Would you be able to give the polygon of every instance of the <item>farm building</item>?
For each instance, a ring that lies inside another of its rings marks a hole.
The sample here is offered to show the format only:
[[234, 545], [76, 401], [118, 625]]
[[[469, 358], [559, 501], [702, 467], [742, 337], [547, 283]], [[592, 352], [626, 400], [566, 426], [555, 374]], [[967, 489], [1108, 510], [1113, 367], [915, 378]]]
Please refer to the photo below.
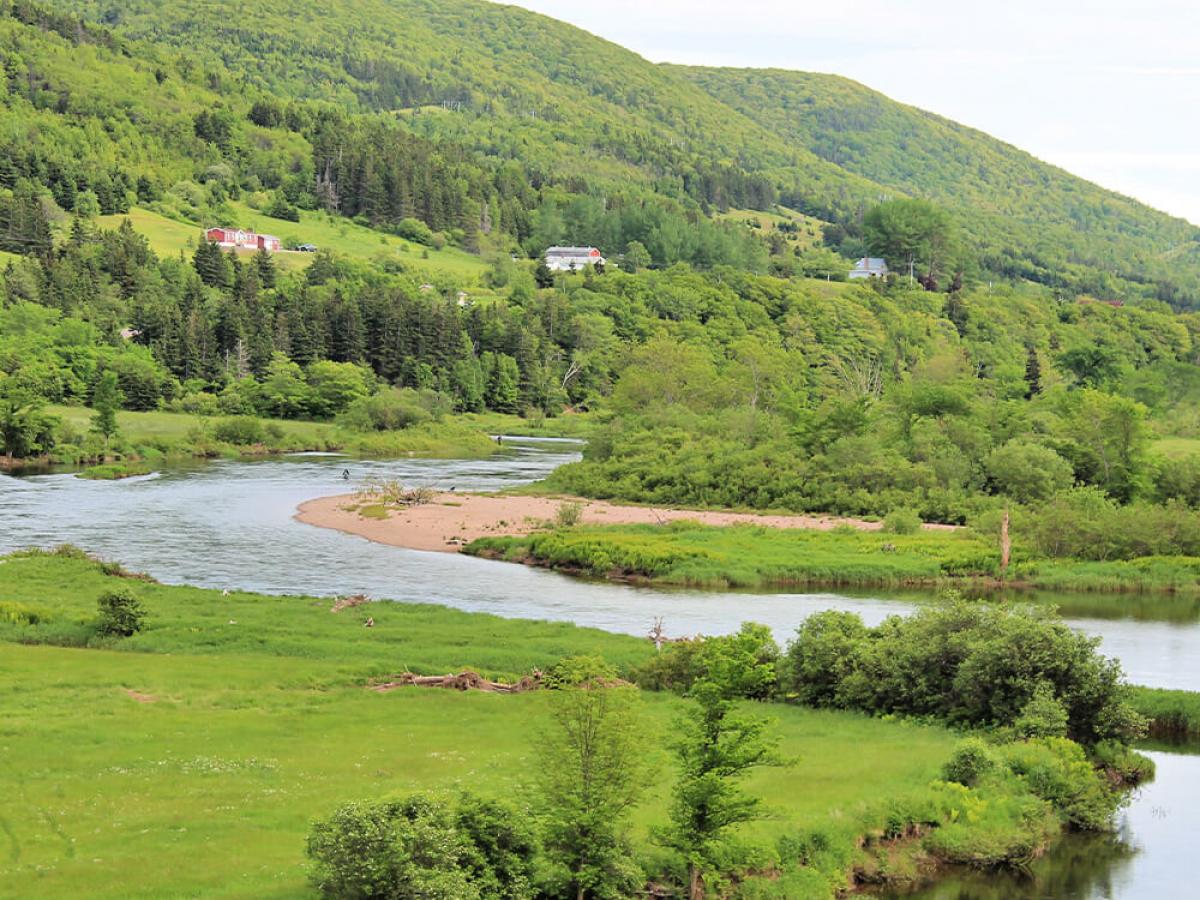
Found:
[[552, 271], [572, 271], [581, 270], [590, 265], [604, 265], [606, 261], [602, 256], [599, 250], [593, 247], [549, 247], [545, 255], [545, 265]]
[[261, 249], [273, 252], [280, 250], [282, 245], [279, 237], [239, 229], [220, 227], [206, 228], [205, 235], [207, 240], [222, 247], [229, 248]]
[[848, 279], [885, 278], [889, 272], [885, 259], [879, 258], [868, 258], [860, 258], [848, 275]]

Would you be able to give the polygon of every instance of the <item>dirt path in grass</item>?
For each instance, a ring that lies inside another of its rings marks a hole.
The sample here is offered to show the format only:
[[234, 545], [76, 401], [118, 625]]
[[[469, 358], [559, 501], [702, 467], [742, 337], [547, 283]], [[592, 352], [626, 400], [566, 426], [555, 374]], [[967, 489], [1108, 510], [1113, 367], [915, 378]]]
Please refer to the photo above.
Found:
[[[559, 508], [572, 498], [558, 498], [477, 494], [444, 493], [436, 495], [431, 503], [388, 512], [386, 519], [360, 515], [361, 499], [352, 494], [321, 498], [301, 504], [295, 517], [299, 522], [356, 535], [383, 544], [425, 551], [458, 552], [463, 545], [481, 537], [528, 534], [553, 521]], [[866, 531], [879, 530], [881, 523], [827, 516], [777, 515], [618, 505], [602, 501], [577, 500], [583, 507], [581, 521], [585, 524], [659, 524], [684, 519], [715, 526], [747, 524], [783, 529], [794, 528], [828, 530], [843, 524]], [[954, 526], [926, 525], [928, 529], [953, 530]]]

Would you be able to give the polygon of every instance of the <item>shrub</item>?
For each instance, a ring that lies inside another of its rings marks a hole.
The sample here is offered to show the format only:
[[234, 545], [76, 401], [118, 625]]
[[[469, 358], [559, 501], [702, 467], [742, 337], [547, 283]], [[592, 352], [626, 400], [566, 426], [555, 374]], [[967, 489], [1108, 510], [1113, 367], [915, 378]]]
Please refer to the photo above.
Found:
[[536, 845], [531, 831], [513, 811], [498, 803], [463, 797], [456, 811], [437, 798], [418, 794], [402, 800], [345, 804], [328, 819], [315, 823], [307, 841], [307, 854], [315, 863], [310, 880], [324, 896], [341, 898], [418, 897], [428, 900], [474, 900], [484, 897], [505, 900], [527, 900], [533, 896], [532, 879]]
[[1097, 653], [1098, 640], [1076, 633], [1057, 617], [1040, 610], [994, 606], [951, 596], [945, 603], [921, 609], [910, 617], [891, 616], [877, 627], [860, 633], [854, 621], [825, 616], [798, 632], [788, 651], [793, 690], [815, 703], [833, 703], [870, 712], [939, 717], [954, 724], [1015, 726], [1019, 719], [1033, 733], [1058, 727], [1059, 716], [1050, 703], [1060, 704], [1067, 717], [1065, 734], [1089, 746], [1106, 739], [1127, 740], [1141, 733], [1145, 724], [1130, 704], [1119, 664]]
[[947, 781], [955, 782], [970, 787], [976, 786], [982, 778], [996, 770], [999, 764], [997, 759], [990, 746], [983, 739], [971, 737], [959, 742], [955, 747], [950, 759], [943, 768], [943, 778]]
[[634, 672], [634, 680], [642, 687], [659, 690], [666, 689], [682, 693], [688, 692], [696, 681], [703, 680], [715, 684], [725, 696], [732, 698], [763, 699], [774, 693], [777, 683], [776, 668], [780, 659], [780, 652], [768, 627], [754, 623], [744, 623], [739, 631], [731, 635], [695, 638], [670, 644]]
[[562, 528], [568, 528], [573, 527], [581, 521], [584, 508], [582, 503], [575, 501], [569, 501], [560, 504], [556, 510], [555, 519], [556, 526]]
[[895, 508], [884, 518], [883, 531], [890, 534], [905, 535], [915, 534], [921, 530], [922, 522], [920, 517], [914, 510], [907, 508]]
[[120, 637], [129, 637], [141, 630], [144, 623], [145, 613], [138, 599], [126, 588], [103, 593], [98, 600], [99, 616], [95, 626], [98, 634]]
[[787, 682], [784, 689], [805, 705], [820, 706], [834, 706], [838, 704], [838, 687], [856, 664], [858, 654], [870, 632], [856, 614], [831, 609], [808, 617], [797, 631], [796, 639], [789, 645], [787, 656]]
[[429, 422], [435, 417], [419, 393], [410, 389], [392, 389], [367, 397], [362, 397], [351, 402], [344, 413], [338, 418], [338, 424], [350, 429], [363, 432], [401, 430]]
[[613, 683], [617, 678], [617, 671], [601, 658], [590, 656], [576, 656], [562, 659], [553, 665], [543, 675], [543, 685], [550, 689], [560, 689], [589, 684]]
[[1111, 827], [1112, 819], [1124, 797], [1101, 779], [1078, 744], [1063, 738], [1047, 738], [1005, 745], [1001, 750], [1006, 765], [1015, 774], [1019, 775], [1034, 795], [1052, 804], [1066, 822], [1073, 827], [1083, 830], [1104, 830]]
[[250, 445], [263, 443], [266, 438], [266, 434], [262, 422], [252, 416], [234, 416], [220, 420], [214, 425], [213, 434], [216, 439], [223, 442], [236, 445]]
[[427, 246], [432, 246], [435, 242], [434, 232], [423, 222], [414, 218], [404, 218], [397, 223], [394, 229], [396, 235], [404, 239]]
[[469, 880], [478, 887], [481, 897], [487, 900], [527, 900], [535, 895], [536, 860], [540, 848], [536, 832], [525, 816], [514, 815], [514, 810], [501, 803], [465, 795], [459, 801], [455, 819], [456, 827], [467, 843], [467, 850], [462, 861]]
[[1041, 681], [1036, 687], [1032, 696], [1022, 709], [1014, 724], [1017, 731], [1022, 737], [1032, 738], [1066, 737], [1069, 719], [1066, 707], [1056, 698], [1052, 685]]

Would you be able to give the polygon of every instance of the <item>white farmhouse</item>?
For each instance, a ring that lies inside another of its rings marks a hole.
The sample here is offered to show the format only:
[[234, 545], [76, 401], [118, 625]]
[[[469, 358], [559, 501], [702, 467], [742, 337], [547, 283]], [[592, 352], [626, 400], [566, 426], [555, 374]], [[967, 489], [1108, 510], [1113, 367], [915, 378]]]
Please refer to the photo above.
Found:
[[552, 271], [562, 272], [583, 270], [587, 265], [598, 266], [606, 263], [599, 250], [593, 247], [556, 247], [548, 248], [545, 255], [545, 265]]
[[879, 258], [872, 258], [866, 257], [858, 260], [854, 268], [848, 273], [848, 278], [852, 280], [856, 279], [885, 278], [889, 272], [885, 259]]

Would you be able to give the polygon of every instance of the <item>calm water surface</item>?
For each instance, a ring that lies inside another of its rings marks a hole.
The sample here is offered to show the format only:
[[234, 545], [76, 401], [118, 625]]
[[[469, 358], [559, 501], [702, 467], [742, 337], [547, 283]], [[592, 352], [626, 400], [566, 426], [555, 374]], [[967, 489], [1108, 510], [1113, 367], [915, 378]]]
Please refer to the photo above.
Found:
[[[870, 624], [912, 609], [921, 594], [743, 593], [665, 590], [579, 581], [545, 571], [456, 555], [408, 551], [297, 523], [292, 518], [297, 504], [318, 496], [346, 493], [376, 477], [463, 491], [495, 490], [533, 481], [579, 456], [575, 442], [506, 439], [506, 453], [487, 460], [362, 461], [323, 456], [302, 456], [258, 462], [216, 462], [118, 482], [85, 481], [68, 474], [38, 474], [17, 478], [0, 475], [0, 554], [21, 547], [72, 543], [167, 582], [267, 592], [327, 595], [362, 592], [378, 598], [435, 603], [513, 617], [560, 619], [620, 632], [644, 634], [655, 617], [664, 616], [670, 634], [724, 633], [748, 619], [766, 623], [783, 641], [807, 614], [830, 607], [854, 611]], [[1014, 898], [1179, 898], [1200, 896], [1200, 888], [1191, 883], [1192, 855], [1200, 845], [1200, 755], [1155, 750], [1159, 778], [1136, 795], [1115, 837], [1069, 838], [1036, 866], [1030, 878], [975, 874], [946, 880], [912, 897], [963, 900]], [[1034, 599], [1058, 604], [1074, 627], [1103, 638], [1102, 651], [1119, 658], [1133, 683], [1200, 691], [1200, 609], [1193, 600], [1054, 595]]]
[[1171, 751], [1143, 751], [1157, 763], [1157, 780], [1139, 790], [1120, 820], [1119, 830], [1113, 835], [1069, 836], [1035, 864], [1027, 877], [998, 873], [966, 872], [939, 879], [934, 885], [913, 892], [879, 894], [885, 900], [1094, 900], [1183, 900], [1200, 896], [1192, 855], [1200, 848], [1200, 755], [1200, 745]]

